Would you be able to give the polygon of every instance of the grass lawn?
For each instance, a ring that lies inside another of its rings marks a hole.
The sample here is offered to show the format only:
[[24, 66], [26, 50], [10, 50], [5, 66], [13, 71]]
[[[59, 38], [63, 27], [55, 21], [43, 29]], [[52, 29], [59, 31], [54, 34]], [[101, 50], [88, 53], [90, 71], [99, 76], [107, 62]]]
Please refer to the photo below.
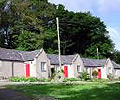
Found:
[[31, 98], [35, 98], [34, 97], [42, 95], [43, 96], [51, 96], [57, 98], [59, 100], [120, 100], [120, 84], [115, 84], [99, 83], [85, 83], [87, 84], [71, 85], [56, 84], [42, 85], [30, 85], [14, 86], [8, 86], [9, 89], [13, 89], [18, 91], [26, 95]]

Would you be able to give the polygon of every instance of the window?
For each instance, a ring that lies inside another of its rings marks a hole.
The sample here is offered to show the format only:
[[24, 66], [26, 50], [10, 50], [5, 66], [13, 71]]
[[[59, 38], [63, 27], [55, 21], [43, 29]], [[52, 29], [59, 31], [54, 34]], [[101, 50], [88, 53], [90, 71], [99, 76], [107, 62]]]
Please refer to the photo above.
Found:
[[80, 65], [77, 65], [77, 72], [81, 72], [81, 68]]
[[108, 73], [112, 73], [112, 71], [111, 67], [108, 67]]
[[47, 69], [46, 62], [41, 62], [41, 71], [46, 71]]

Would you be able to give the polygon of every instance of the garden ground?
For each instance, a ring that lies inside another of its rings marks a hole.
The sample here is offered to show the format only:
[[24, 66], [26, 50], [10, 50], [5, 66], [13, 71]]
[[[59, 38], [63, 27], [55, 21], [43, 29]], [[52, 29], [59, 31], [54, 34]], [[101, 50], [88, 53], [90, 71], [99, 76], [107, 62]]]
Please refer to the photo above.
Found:
[[32, 99], [38, 97], [38, 98], [42, 96], [48, 97], [52, 97], [57, 99], [60, 100], [120, 100], [120, 96], [119, 98], [120, 92], [120, 84], [118, 83], [100, 83], [90, 82], [92, 83], [78, 84], [49, 84], [43, 85], [43, 84], [41, 85], [39, 84], [35, 85], [20, 85], [8, 86], [8, 89], [12, 89], [20, 92]]

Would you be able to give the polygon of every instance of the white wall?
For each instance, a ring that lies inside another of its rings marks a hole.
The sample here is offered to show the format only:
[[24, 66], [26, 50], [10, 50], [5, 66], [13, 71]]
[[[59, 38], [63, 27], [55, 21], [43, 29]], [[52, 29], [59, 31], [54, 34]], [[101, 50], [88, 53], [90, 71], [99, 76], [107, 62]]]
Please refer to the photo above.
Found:
[[8, 77], [14, 77], [12, 76], [17, 77], [19, 76], [20, 77], [24, 77], [25, 75], [25, 71], [24, 62], [10, 61], [1, 61], [0, 64], [1, 68], [0, 66], [0, 74], [1, 72], [0, 77], [10, 78]]
[[74, 61], [72, 63], [71, 67], [73, 67], [74, 71], [74, 77], [76, 77], [76, 79], [79, 75], [80, 74], [77, 70], [77, 65], [80, 65], [81, 69], [81, 71], [82, 73], [85, 68], [82, 60], [80, 56], [81, 55], [77, 55], [76, 59], [74, 59]]
[[107, 79], [107, 73], [106, 66], [102, 66], [104, 67], [101, 67], [101, 78], [106, 79]]
[[[43, 50], [40, 55], [36, 58], [36, 77], [39, 78], [49, 78], [49, 77], [51, 74], [50, 65], [50, 61], [47, 56], [45, 52], [43, 51], [45, 50]], [[46, 62], [46, 68], [47, 66], [46, 71], [42, 71], [41, 68], [41, 62]]]
[[26, 64], [29, 64], [30, 66], [30, 77], [36, 77], [36, 59], [35, 57], [34, 61], [29, 61], [24, 63], [26, 63], [25, 65], [26, 67]]
[[115, 78], [116, 78], [120, 77], [120, 69], [114, 69], [115, 71]]

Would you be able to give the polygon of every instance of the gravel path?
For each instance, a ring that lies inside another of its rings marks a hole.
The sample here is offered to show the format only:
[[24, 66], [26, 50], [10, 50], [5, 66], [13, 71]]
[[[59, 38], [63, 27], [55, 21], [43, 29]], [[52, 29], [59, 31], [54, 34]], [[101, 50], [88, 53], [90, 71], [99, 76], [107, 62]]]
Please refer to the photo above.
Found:
[[[10, 90], [6, 88], [6, 86], [10, 85], [8, 86], [13, 85], [23, 85], [34, 84], [32, 85], [39, 84], [52, 84], [49, 82], [42, 82], [44, 83], [40, 82], [12, 82], [6, 81], [8, 82], [4, 81], [0, 81], [0, 100], [31, 100], [29, 99], [20, 93], [13, 90]], [[45, 97], [39, 96], [41, 97], [34, 99], [37, 100], [56, 100], [50, 97]]]
[[0, 100], [31, 100], [21, 94], [15, 91], [6, 89], [7, 88], [1, 87], [0, 88]]
[[11, 82], [1, 81], [0, 82], [0, 100], [31, 100], [29, 99], [20, 93], [13, 90], [10, 90], [6, 88], [6, 85], [19, 85]]

